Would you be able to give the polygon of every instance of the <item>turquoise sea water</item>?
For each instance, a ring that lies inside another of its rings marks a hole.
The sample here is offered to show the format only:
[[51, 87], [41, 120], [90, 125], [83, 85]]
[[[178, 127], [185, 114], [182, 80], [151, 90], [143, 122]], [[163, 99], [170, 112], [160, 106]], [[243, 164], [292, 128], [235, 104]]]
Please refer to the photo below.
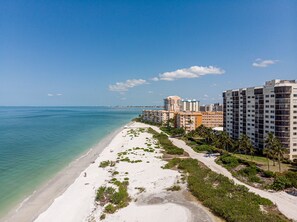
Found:
[[50, 178], [66, 166], [73, 160], [93, 146], [112, 131], [127, 123], [133, 118], [138, 116], [141, 110], [133, 109], [125, 109], [102, 107], [0, 107], [0, 216], [5, 214], [13, 206], [19, 201], [23, 199], [37, 189], [42, 183]]

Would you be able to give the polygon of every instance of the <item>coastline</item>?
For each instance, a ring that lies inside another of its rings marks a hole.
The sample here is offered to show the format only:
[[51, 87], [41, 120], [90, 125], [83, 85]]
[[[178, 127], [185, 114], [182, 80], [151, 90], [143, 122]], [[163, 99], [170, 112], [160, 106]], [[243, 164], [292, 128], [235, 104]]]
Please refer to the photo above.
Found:
[[81, 155], [71, 162], [63, 169], [47, 181], [40, 185], [40, 187], [31, 194], [22, 200], [5, 215], [0, 219], [1, 222], [26, 221], [33, 221], [43, 212], [47, 210], [49, 206], [53, 203], [55, 199], [65, 192], [69, 186], [71, 186], [80, 174], [97, 159], [100, 154], [123, 129], [125, 125], [130, 125], [134, 122], [131, 121], [126, 124], [121, 126], [104, 137], [103, 137], [101, 141], [89, 149]]
[[[151, 221], [194, 222], [210, 222], [221, 221], [199, 203], [188, 198], [186, 183], [181, 181], [183, 176], [180, 171], [169, 169], [164, 169], [164, 165], [167, 163], [162, 157], [164, 153], [151, 133], [147, 132], [148, 125], [134, 122], [120, 131], [104, 149], [100, 154], [95, 161], [90, 164], [62, 194], [57, 197], [47, 209], [38, 215], [34, 222], [93, 222], [102, 221], [101, 217], [104, 216], [103, 221], [113, 222], [126, 221], [138, 221], [147, 222]], [[113, 180], [123, 181], [127, 182], [128, 201], [127, 205], [121, 207], [111, 214], [106, 212], [107, 203], [103, 204], [95, 201], [97, 190], [101, 187], [116, 186]], [[175, 191], [168, 189], [176, 185], [181, 188]], [[103, 167], [102, 163], [109, 163]]]

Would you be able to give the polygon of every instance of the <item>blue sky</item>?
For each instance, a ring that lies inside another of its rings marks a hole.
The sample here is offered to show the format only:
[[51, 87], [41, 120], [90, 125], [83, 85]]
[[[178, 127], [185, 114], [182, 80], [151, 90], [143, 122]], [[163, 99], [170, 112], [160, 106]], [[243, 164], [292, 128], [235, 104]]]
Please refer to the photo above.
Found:
[[168, 1], [162, 0], [152, 1], [61, 1], [29, 1], [2, 0], [0, 4], [0, 105], [162, 105], [162, 99], [169, 95], [179, 95], [184, 98], [196, 98], [203, 104], [221, 101], [222, 90], [263, 84], [267, 80], [276, 78], [287, 79], [297, 79], [297, 1], [276, 0], [222, 1]]

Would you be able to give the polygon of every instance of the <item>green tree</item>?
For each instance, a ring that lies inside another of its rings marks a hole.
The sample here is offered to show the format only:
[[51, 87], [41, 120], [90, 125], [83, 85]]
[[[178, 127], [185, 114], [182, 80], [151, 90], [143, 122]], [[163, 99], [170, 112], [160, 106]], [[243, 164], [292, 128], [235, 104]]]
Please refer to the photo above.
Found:
[[279, 167], [279, 172], [281, 172], [281, 161], [284, 157], [285, 152], [286, 154], [286, 150], [285, 148], [277, 137], [275, 137], [275, 142], [273, 143], [273, 147], [274, 153], [277, 158]]
[[244, 152], [245, 154], [250, 153], [250, 154], [254, 154], [254, 149], [252, 144], [249, 138], [246, 134], [241, 134], [241, 135], [239, 139], [239, 150]]
[[220, 146], [224, 149], [228, 151], [229, 151], [229, 148], [233, 146], [233, 141], [230, 137], [228, 133], [225, 131], [224, 131], [220, 133], [219, 136], [219, 141], [221, 145]]
[[265, 155], [267, 160], [268, 170], [270, 170], [269, 160], [273, 155], [274, 154], [273, 150], [274, 152], [273, 148], [274, 150], [275, 137], [273, 133], [271, 132], [269, 132], [266, 137], [265, 144], [265, 146], [263, 150], [263, 154]]

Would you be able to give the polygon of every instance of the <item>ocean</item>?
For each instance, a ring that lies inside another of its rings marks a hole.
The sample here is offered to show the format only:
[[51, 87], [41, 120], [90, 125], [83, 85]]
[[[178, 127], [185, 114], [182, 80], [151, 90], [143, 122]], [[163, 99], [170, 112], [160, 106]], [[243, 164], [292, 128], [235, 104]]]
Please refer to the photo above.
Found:
[[126, 124], [141, 113], [141, 109], [132, 109], [101, 107], [0, 107], [0, 216], [5, 215], [10, 209], [27, 196], [31, 194], [43, 183], [51, 178], [70, 163], [89, 149], [110, 133], [120, 127]]

